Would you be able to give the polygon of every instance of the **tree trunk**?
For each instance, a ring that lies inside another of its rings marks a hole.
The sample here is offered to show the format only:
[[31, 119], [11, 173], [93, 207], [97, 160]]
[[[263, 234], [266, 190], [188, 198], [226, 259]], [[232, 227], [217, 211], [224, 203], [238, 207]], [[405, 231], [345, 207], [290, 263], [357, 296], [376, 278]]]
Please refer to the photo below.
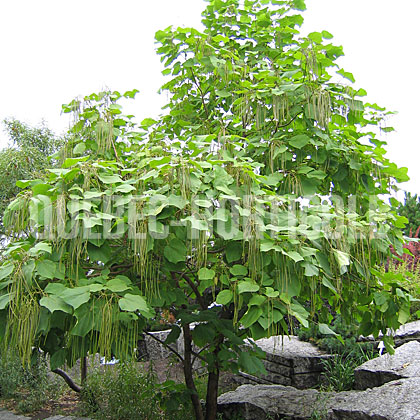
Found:
[[221, 334], [219, 334], [216, 340], [216, 344], [215, 348], [213, 352], [215, 361], [213, 366], [209, 370], [207, 390], [206, 401], [206, 413], [205, 420], [216, 420], [217, 414], [217, 403], [219, 380], [219, 376], [220, 370], [218, 360], [218, 354], [220, 351], [220, 347], [224, 340], [224, 336]]
[[86, 381], [87, 375], [87, 357], [85, 356], [81, 358], [81, 363], [80, 367], [81, 373], [81, 382], [82, 386], [84, 386]]
[[219, 374], [219, 370], [217, 367], [213, 372], [209, 372], [207, 389], [206, 402], [206, 413], [205, 420], [216, 420], [217, 414], [217, 400], [218, 394]]
[[184, 350], [184, 358], [183, 363], [185, 382], [187, 387], [191, 393], [191, 399], [195, 415], [196, 420], [204, 420], [203, 410], [201, 404], [195, 385], [193, 376], [192, 355], [192, 338], [189, 324], [187, 324], [182, 327], [183, 328]]

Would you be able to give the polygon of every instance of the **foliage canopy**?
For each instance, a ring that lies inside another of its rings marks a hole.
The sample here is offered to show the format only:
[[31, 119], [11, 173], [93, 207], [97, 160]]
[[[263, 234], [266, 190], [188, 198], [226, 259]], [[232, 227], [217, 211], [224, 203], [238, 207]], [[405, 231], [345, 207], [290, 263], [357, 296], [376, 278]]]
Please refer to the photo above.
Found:
[[49, 164], [48, 157], [58, 150], [62, 142], [44, 125], [37, 127], [31, 127], [15, 119], [5, 119], [3, 123], [11, 143], [4, 149], [0, 151], [0, 214], [2, 215], [7, 206], [16, 196], [20, 190], [16, 182], [23, 179], [29, 179], [40, 174]]
[[[361, 101], [366, 92], [332, 80], [342, 48], [331, 44], [332, 35], [323, 30], [299, 39], [304, 1], [254, 0], [211, 0], [203, 15], [204, 32], [191, 28], [168, 28], [155, 35], [169, 81], [161, 89], [171, 92], [166, 114], [157, 121], [145, 118], [139, 126], [123, 114], [118, 99], [135, 96], [136, 91], [93, 94], [64, 106], [64, 111], [77, 113], [61, 168], [50, 169], [47, 177], [19, 183], [24, 190], [6, 211], [7, 226], [16, 239], [7, 249], [7, 260], [0, 269], [0, 311], [3, 341], [17, 346], [23, 359], [29, 359], [33, 345], [51, 354], [52, 367], [73, 362], [90, 351], [125, 358], [133, 352], [139, 333], [161, 309], [170, 310], [176, 317], [168, 343], [183, 333], [184, 349], [183, 361], [187, 387], [191, 390], [197, 420], [204, 418], [192, 378], [193, 356], [202, 360], [209, 372], [206, 418], [214, 420], [219, 370], [243, 368], [251, 373], [262, 368], [255, 349], [242, 347], [246, 339], [289, 333], [292, 317], [304, 325], [314, 316], [323, 331], [329, 331], [330, 306], [344, 318], [359, 321], [361, 333], [377, 335], [406, 321], [409, 313], [409, 296], [392, 277], [373, 269], [389, 256], [389, 245], [402, 252], [402, 227], [406, 219], [395, 214], [378, 196], [389, 192], [393, 182], [407, 180], [406, 169], [399, 169], [385, 157], [384, 144], [369, 127], [376, 127], [386, 113], [381, 107]], [[352, 82], [352, 74], [338, 68], [337, 73]]]

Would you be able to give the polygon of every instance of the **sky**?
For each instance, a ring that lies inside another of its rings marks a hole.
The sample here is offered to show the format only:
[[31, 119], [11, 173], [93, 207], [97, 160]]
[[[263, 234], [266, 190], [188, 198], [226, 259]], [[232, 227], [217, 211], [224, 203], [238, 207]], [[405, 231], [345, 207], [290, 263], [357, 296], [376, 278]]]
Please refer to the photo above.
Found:
[[[136, 101], [124, 110], [137, 116], [139, 121], [147, 117], [156, 117], [167, 98], [156, 93], [164, 80], [161, 74], [162, 66], [155, 52], [154, 33], [168, 26], [200, 26], [201, 13], [205, 6], [204, 0], [155, 0], [151, 2], [143, 0], [73, 0], [69, 2], [61, 0], [1, 0], [0, 5], [0, 43], [1, 47], [0, 86], [0, 118], [13, 117], [35, 126], [43, 120], [59, 135], [69, 127], [69, 115], [61, 115], [61, 105], [75, 98], [105, 89], [123, 91], [140, 89]], [[344, 46], [345, 55], [338, 63], [356, 77], [356, 88], [363, 88], [368, 92], [367, 101], [376, 103], [398, 113], [389, 122], [397, 131], [383, 136], [387, 143], [388, 157], [400, 166], [408, 167], [411, 180], [400, 187], [415, 193], [420, 193], [420, 132], [417, 128], [417, 100], [420, 96], [420, 84], [418, 80], [418, 55], [420, 2], [416, 0], [397, 2], [393, 0], [306, 0], [307, 7], [303, 32], [327, 30], [334, 35], [333, 43]], [[6, 133], [0, 132], [0, 147], [7, 145]]]

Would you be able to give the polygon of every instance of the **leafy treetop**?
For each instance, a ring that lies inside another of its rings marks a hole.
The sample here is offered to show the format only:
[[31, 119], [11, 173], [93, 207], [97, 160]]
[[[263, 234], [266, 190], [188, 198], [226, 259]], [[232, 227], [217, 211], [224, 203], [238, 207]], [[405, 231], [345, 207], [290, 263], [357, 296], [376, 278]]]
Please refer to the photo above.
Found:
[[[409, 314], [409, 296], [394, 279], [373, 268], [387, 260], [390, 244], [402, 252], [402, 227], [406, 219], [395, 214], [378, 196], [387, 193], [393, 182], [406, 180], [406, 173], [385, 157], [384, 145], [368, 127], [378, 125], [385, 110], [362, 101], [365, 92], [332, 81], [331, 74], [343, 50], [329, 42], [331, 35], [326, 31], [299, 38], [303, 1], [211, 0], [203, 15], [204, 30], [168, 28], [155, 34], [169, 81], [161, 89], [171, 92], [166, 114], [157, 120], [146, 119], [136, 126], [117, 102], [122, 97], [135, 97], [136, 91], [93, 94], [64, 106], [64, 112], [76, 112], [77, 121], [72, 128], [61, 168], [50, 169], [47, 177], [19, 183], [25, 189], [6, 211], [7, 228], [17, 237], [7, 249], [7, 260], [0, 269], [0, 315], [3, 341], [17, 346], [23, 359], [28, 359], [34, 345], [50, 354], [52, 367], [71, 362], [91, 351], [126, 358], [133, 352], [139, 333], [161, 309], [170, 310], [177, 320], [168, 339], [168, 344], [183, 333], [184, 353], [176, 355], [183, 361], [186, 384], [190, 390], [197, 420], [205, 418], [192, 379], [193, 358], [201, 359], [209, 371], [206, 419], [216, 419], [217, 380], [221, 369], [259, 371], [258, 349], [242, 347], [246, 339], [288, 333], [293, 318], [306, 326], [310, 317], [315, 317], [322, 331], [330, 333], [331, 307], [345, 319], [360, 322], [360, 333], [377, 335], [405, 322]], [[338, 73], [351, 80], [354, 76], [339, 68]]]

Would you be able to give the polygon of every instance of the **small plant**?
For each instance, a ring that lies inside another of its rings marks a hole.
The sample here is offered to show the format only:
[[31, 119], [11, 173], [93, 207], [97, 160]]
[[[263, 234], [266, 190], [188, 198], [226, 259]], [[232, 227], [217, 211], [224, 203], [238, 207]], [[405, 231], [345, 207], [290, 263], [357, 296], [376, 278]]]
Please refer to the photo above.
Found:
[[7, 351], [0, 356], [0, 398], [14, 400], [15, 404], [17, 410], [23, 413], [28, 413], [33, 412], [41, 408], [48, 400], [57, 396], [61, 391], [61, 387], [54, 381], [48, 378], [48, 368], [45, 360], [41, 355], [37, 354], [32, 357], [32, 362], [30, 366], [23, 366], [21, 361], [16, 354], [11, 351]]
[[184, 385], [168, 380], [160, 384], [157, 379], [152, 366], [146, 371], [141, 370], [136, 364], [127, 362], [120, 365], [106, 367], [101, 371], [96, 371], [89, 375], [88, 380], [82, 391], [83, 413], [97, 419], [128, 420], [136, 419], [153, 420], [161, 420], [169, 418], [174, 420], [192, 418], [190, 406], [189, 395]]
[[296, 332], [300, 340], [314, 342], [320, 349], [332, 354], [338, 354], [346, 356], [349, 356], [354, 359], [365, 359], [366, 355], [373, 359], [375, 352], [374, 343], [368, 342], [357, 342], [358, 330], [358, 324], [349, 325], [343, 322], [342, 318], [338, 315], [337, 315], [331, 328], [334, 332], [340, 336], [341, 340], [335, 336], [326, 336], [320, 332], [317, 324], [312, 323], [307, 329], [301, 328]]
[[321, 360], [324, 370], [321, 375], [322, 379], [322, 388], [328, 391], [333, 391], [337, 392], [346, 391], [353, 389], [354, 381], [354, 370], [358, 365], [355, 359], [349, 356], [343, 355], [335, 355], [332, 359]]

